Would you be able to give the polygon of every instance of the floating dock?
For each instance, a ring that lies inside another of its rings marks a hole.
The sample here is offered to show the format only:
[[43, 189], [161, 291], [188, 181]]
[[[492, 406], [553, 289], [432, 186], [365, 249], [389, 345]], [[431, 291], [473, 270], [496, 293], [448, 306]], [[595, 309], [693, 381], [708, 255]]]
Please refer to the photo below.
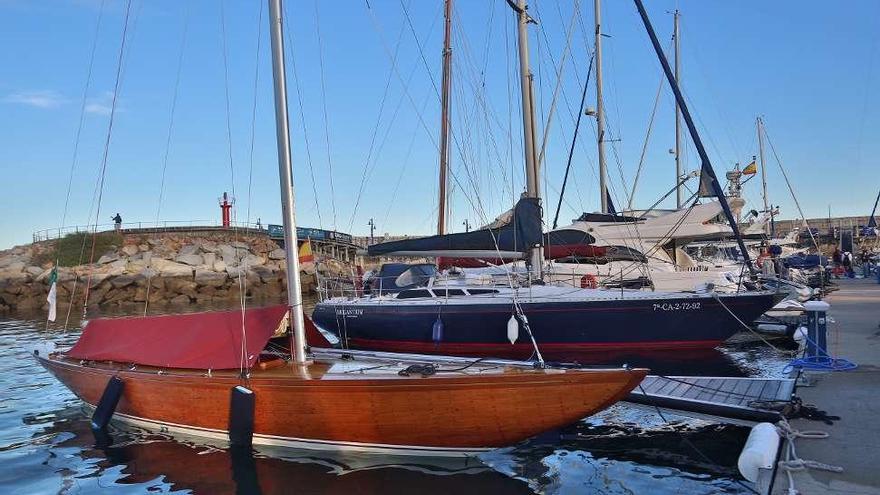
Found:
[[779, 419], [779, 414], [767, 406], [774, 404], [785, 403], [791, 399], [795, 389], [795, 379], [785, 379], [718, 377], [660, 376], [651, 375], [645, 378], [640, 387], [631, 392], [626, 400], [629, 402], [682, 412], [688, 415], [724, 422], [748, 425], [765, 421], [774, 422]]
[[[828, 328], [828, 350], [832, 356], [846, 358], [857, 363], [859, 367], [855, 370], [846, 372], [805, 372], [806, 378], [813, 386], [799, 386], [797, 392], [805, 404], [811, 404], [841, 418], [832, 425], [804, 419], [791, 419], [790, 424], [796, 430], [823, 430], [831, 435], [825, 439], [800, 439], [796, 441], [797, 454], [801, 458], [842, 467], [844, 472], [839, 473], [810, 469], [792, 473], [796, 489], [803, 495], [839, 493], [856, 494], [880, 494], [880, 470], [878, 466], [877, 446], [880, 441], [880, 342], [880, 286], [876, 278], [836, 280], [840, 288], [825, 300], [831, 304], [829, 316], [832, 321]], [[771, 493], [786, 494], [788, 486], [787, 475], [781, 468], [776, 474]]]

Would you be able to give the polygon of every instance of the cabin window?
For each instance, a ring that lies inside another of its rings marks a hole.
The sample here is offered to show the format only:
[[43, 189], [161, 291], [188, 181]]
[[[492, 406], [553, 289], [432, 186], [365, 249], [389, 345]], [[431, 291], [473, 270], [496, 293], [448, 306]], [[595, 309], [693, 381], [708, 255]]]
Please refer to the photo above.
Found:
[[423, 298], [427, 298], [434, 297], [430, 291], [423, 289], [415, 289], [413, 290], [406, 290], [401, 292], [397, 295], [397, 299]]
[[471, 296], [472, 295], [498, 294], [498, 290], [494, 289], [467, 289]]
[[439, 297], [447, 297], [464, 296], [467, 294], [461, 289], [440, 289], [434, 288], [433, 290], [435, 294]]
[[436, 269], [433, 265], [421, 264], [419, 265], [413, 265], [396, 278], [395, 283], [398, 287], [417, 286], [425, 286], [436, 273]]

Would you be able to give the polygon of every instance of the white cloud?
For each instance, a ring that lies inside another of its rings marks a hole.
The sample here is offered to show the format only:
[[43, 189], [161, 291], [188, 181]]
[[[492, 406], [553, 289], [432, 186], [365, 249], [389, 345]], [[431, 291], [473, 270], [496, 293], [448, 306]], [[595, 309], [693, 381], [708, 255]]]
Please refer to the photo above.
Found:
[[[112, 91], [106, 91], [98, 96], [89, 98], [86, 102], [85, 108], [85, 112], [98, 115], [108, 115], [111, 113], [114, 94]], [[116, 112], [120, 111], [118, 100], [117, 102]]]
[[38, 108], [47, 109], [59, 107], [67, 101], [59, 92], [51, 90], [31, 90], [29, 91], [21, 91], [12, 93], [4, 97], [2, 101], [6, 103], [20, 104]]

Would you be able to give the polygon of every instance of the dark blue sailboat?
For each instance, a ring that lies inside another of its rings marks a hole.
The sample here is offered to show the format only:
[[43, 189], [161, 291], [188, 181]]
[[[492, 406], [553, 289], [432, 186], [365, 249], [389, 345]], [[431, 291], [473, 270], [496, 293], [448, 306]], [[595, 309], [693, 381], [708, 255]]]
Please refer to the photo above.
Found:
[[[336, 297], [327, 297], [314, 309], [313, 320], [320, 328], [338, 335], [343, 346], [376, 350], [524, 358], [538, 351], [548, 359], [579, 359], [583, 353], [598, 352], [600, 356], [610, 360], [609, 353], [715, 347], [776, 304], [783, 296], [771, 290], [758, 290], [736, 293], [716, 293], [710, 288], [701, 292], [651, 292], [546, 286], [541, 277], [541, 262], [547, 246], [589, 246], [594, 240], [584, 231], [554, 231], [550, 236], [542, 234], [540, 202], [530, 100], [525, 29], [528, 17], [521, 3], [514, 7], [520, 19], [521, 71], [523, 78], [523, 107], [527, 194], [503, 221], [473, 232], [444, 235], [379, 244], [368, 248], [369, 255], [469, 256], [527, 260], [532, 271], [522, 274], [504, 270], [499, 276], [438, 273], [431, 264], [404, 265], [396, 264], [384, 265], [376, 275]], [[640, 2], [636, 1], [702, 161], [701, 188], [717, 197], [736, 237], [746, 265], [752, 268], [731, 212], [686, 107]]]

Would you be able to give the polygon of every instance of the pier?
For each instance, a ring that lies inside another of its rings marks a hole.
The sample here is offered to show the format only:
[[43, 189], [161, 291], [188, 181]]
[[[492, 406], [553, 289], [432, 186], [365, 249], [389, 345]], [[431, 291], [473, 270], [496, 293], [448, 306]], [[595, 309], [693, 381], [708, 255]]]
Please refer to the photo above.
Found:
[[[797, 453], [800, 458], [843, 467], [843, 472], [837, 473], [813, 469], [792, 472], [797, 491], [805, 495], [836, 493], [859, 494], [880, 494], [880, 471], [877, 464], [877, 446], [880, 439], [880, 327], [880, 286], [876, 278], [839, 280], [840, 289], [832, 294], [827, 300], [831, 305], [829, 316], [835, 321], [829, 325], [829, 353], [835, 357], [844, 357], [858, 363], [858, 369], [847, 372], [804, 372], [809, 386], [799, 385], [796, 393], [805, 402], [842, 418], [831, 425], [804, 419], [789, 420], [795, 430], [823, 430], [831, 435], [826, 439], [798, 439], [796, 443]], [[786, 473], [780, 468], [776, 473], [771, 494], [787, 494], [788, 483]]]

